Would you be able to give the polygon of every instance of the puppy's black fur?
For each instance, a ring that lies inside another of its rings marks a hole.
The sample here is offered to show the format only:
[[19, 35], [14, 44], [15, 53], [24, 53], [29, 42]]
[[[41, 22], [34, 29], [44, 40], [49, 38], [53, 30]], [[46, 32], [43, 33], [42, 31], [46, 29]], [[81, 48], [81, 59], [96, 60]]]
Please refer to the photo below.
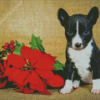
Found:
[[[93, 31], [92, 33], [93, 26], [96, 22], [98, 17], [99, 17], [99, 12], [97, 7], [93, 7], [87, 15], [79, 14], [74, 15], [70, 16], [68, 14], [64, 9], [60, 8], [58, 12], [58, 19], [59, 19], [61, 24], [65, 29], [65, 35], [67, 40], [66, 57], [66, 61], [65, 66], [63, 71], [52, 71], [56, 74], [60, 74], [58, 75], [62, 76], [66, 81], [67, 79], [72, 80], [72, 76], [73, 78], [73, 80], [79, 80], [81, 78], [78, 73], [77, 70], [76, 65], [75, 67], [75, 62], [73, 62], [69, 55], [68, 50], [70, 48], [72, 48], [72, 40], [75, 36], [77, 32], [76, 27], [76, 23], [78, 19], [79, 25], [79, 35], [82, 40], [82, 46], [83, 44], [82, 50], [86, 48], [88, 44], [91, 40], [92, 38], [93, 40], [91, 44], [93, 48], [92, 51], [89, 64], [91, 66], [88, 66], [87, 70], [88, 70], [93, 73], [93, 79], [99, 79], [100, 77], [100, 52], [93, 38]], [[73, 73], [74, 71], [74, 75], [73, 77]]]

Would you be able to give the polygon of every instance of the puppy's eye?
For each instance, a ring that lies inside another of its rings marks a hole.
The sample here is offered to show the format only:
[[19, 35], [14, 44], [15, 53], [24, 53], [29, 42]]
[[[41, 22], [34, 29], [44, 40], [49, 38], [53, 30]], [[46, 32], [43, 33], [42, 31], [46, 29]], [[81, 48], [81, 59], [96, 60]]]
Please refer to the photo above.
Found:
[[71, 32], [67, 32], [68, 35], [73, 35], [73, 33]]
[[86, 31], [82, 34], [87, 35], [90, 33]]

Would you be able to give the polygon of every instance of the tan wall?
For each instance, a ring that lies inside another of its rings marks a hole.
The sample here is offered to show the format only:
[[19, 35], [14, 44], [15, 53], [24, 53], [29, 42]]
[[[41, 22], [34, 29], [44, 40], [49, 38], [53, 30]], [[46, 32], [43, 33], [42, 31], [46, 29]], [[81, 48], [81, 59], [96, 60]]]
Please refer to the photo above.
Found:
[[[65, 63], [65, 55], [66, 41], [64, 33], [64, 29], [60, 24], [59, 20], [57, 18], [57, 13], [59, 8], [61, 7], [65, 9], [69, 14], [70, 15], [78, 13], [87, 14], [89, 11], [93, 6], [97, 6], [99, 9], [100, 11], [100, 0], [22, 0], [24, 1], [18, 0], [0, 0], [0, 46], [4, 44], [6, 42], [8, 42], [13, 39], [13, 40], [17, 40], [20, 42], [24, 42], [28, 47], [29, 45], [28, 44], [31, 38], [32, 33], [36, 35], [36, 36], [40, 36], [43, 41], [43, 44], [46, 50], [46, 52], [52, 54], [53, 56], [57, 56], [57, 58], [60, 62]], [[91, 89], [92, 89], [92, 85], [85, 85], [87, 86], [82, 86], [77, 89], [70, 94], [62, 95], [64, 94], [59, 94], [58, 89], [53, 89], [48, 91], [50, 91], [52, 95], [50, 96], [45, 95], [41, 95], [38, 93], [34, 94], [30, 94], [16, 93], [12, 88], [4, 89], [0, 89], [0, 100], [100, 100], [100, 95], [94, 95], [90, 93]], [[100, 38], [99, 40], [100, 34], [100, 18], [99, 18], [93, 30], [94, 32], [94, 37], [96, 41], [99, 48], [100, 48]]]
[[[81, 13], [86, 15], [93, 6], [97, 6], [99, 9], [100, 11], [100, 0], [22, 0], [0, 0], [0, 45], [4, 44], [5, 42], [9, 42], [11, 39], [16, 40], [20, 41], [18, 42], [23, 42], [27, 45], [29, 46], [28, 44], [31, 38], [32, 33], [33, 34], [37, 36], [40, 36], [43, 41], [43, 44], [46, 50], [46, 52], [52, 54], [53, 56], [57, 56], [57, 58], [60, 62], [65, 63], [65, 55], [66, 41], [64, 32], [64, 28], [61, 26], [59, 21], [57, 18], [57, 13], [59, 8], [64, 8], [69, 14], [69, 15]], [[99, 18], [93, 30], [94, 32], [94, 37], [100, 49], [100, 38], [99, 40], [100, 34], [100, 18]]]

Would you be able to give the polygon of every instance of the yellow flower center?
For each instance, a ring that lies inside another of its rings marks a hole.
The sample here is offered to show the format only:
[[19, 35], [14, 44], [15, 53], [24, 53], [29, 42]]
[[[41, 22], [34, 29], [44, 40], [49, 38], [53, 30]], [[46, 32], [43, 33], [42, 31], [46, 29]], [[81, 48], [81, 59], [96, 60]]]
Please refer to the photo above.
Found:
[[32, 69], [32, 68], [28, 60], [26, 60], [27, 64], [24, 65], [23, 70], [27, 70], [27, 71], [31, 69]]

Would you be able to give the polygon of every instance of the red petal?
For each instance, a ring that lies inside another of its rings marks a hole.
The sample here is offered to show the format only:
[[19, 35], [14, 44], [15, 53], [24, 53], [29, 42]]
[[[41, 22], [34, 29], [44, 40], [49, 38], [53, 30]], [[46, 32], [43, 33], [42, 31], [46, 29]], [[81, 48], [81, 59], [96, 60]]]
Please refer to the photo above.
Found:
[[40, 91], [41, 94], [46, 95], [44, 94], [48, 95], [51, 95], [51, 93], [47, 90], [43, 91]]
[[54, 75], [54, 77], [52, 77], [46, 80], [46, 83], [51, 86], [54, 87], [60, 87], [64, 85], [64, 80], [61, 76], [57, 75]]
[[45, 62], [51, 62], [51, 64], [55, 64], [55, 61], [56, 57], [54, 57], [49, 54], [46, 54], [44, 55], [46, 60], [48, 60]]
[[0, 78], [2, 78], [4, 74], [4, 68], [2, 64], [0, 62]]
[[30, 84], [30, 88], [38, 91], [44, 91], [44, 88], [40, 86], [39, 87], [39, 83], [38, 85], [34, 85]]
[[35, 70], [42, 78], [47, 79], [54, 76], [53, 72], [51, 71], [44, 71], [37, 69], [35, 69]]
[[43, 79], [43, 83], [45, 90], [47, 88], [46, 79]]
[[32, 71], [32, 72], [28, 77], [26, 81], [25, 79], [26, 82], [25, 83], [29, 82], [30, 84], [30, 88], [34, 90], [43, 91], [44, 91], [43, 83], [39, 76], [38, 76], [36, 72]]
[[13, 76], [11, 76], [15, 79], [12, 79], [20, 85], [23, 85], [25, 80], [29, 74], [31, 72], [29, 71], [25, 71], [18, 69], [17, 70], [15, 69], [13, 73]]
[[52, 66], [55, 62], [55, 57], [52, 57], [52, 56], [48, 54], [44, 54], [42, 53], [43, 56], [42, 57], [34, 66], [34, 67], [39, 69], [42, 70], [52, 70], [56, 68], [53, 66]]
[[26, 86], [24, 89], [24, 94], [32, 94], [35, 90], [27, 88]]
[[45, 83], [45, 79], [43, 79], [44, 91], [40, 91], [41, 94], [45, 94], [50, 95], [52, 94], [47, 90], [47, 84]]
[[14, 80], [10, 77], [8, 77], [8, 81], [12, 81]]
[[15, 82], [20, 85], [24, 85], [24, 82], [27, 77], [28, 76], [30, 71], [24, 71], [20, 69], [11, 68], [9, 69], [13, 70], [10, 74], [8, 70], [8, 74], [6, 71], [6, 76], [9, 76], [10, 80], [14, 82]]
[[0, 68], [1, 72], [4, 72], [4, 68], [2, 64], [0, 62]]
[[1, 79], [3, 77], [2, 72], [0, 72], [1, 75], [0, 76]]
[[9, 78], [10, 75], [11, 76], [12, 71], [13, 73], [14, 67], [10, 68], [8, 65], [7, 60], [5, 60], [4, 63], [5, 71], [3, 77], [4, 78], [6, 76], [8, 76], [8, 79], [10, 82], [12, 79], [13, 78]]
[[14, 66], [12, 67], [20, 68], [25, 67], [23, 66], [27, 63], [26, 62], [22, 56], [14, 54], [11, 54], [7, 56], [8, 60], [8, 64]]
[[24, 90], [24, 86], [20, 85], [16, 83], [14, 83], [12, 84], [18, 86], [20, 90], [15, 91], [17, 92], [23, 92]]
[[0, 88], [2, 88], [6, 85], [7, 81], [5, 81], [1, 84], [0, 82]]
[[13, 73], [14, 68], [6, 67], [5, 69], [4, 76], [3, 77], [7, 76], [11, 76], [12, 71]]
[[30, 48], [26, 46], [22, 46], [21, 50], [21, 54], [25, 59], [29, 61], [29, 53], [31, 49], [32, 48]]
[[8, 67], [7, 66], [7, 61], [9, 60], [4, 60], [3, 65], [4, 63], [4, 68]]
[[34, 68], [35, 68], [45, 71], [49, 71], [57, 68], [55, 68], [55, 67], [48, 63], [47, 63], [42, 59], [38, 61], [34, 66]]
[[31, 66], [35, 66], [34, 65], [39, 59], [41, 59], [42, 55], [41, 51], [38, 51], [38, 49], [34, 50], [31, 49], [29, 53], [30, 61]]

